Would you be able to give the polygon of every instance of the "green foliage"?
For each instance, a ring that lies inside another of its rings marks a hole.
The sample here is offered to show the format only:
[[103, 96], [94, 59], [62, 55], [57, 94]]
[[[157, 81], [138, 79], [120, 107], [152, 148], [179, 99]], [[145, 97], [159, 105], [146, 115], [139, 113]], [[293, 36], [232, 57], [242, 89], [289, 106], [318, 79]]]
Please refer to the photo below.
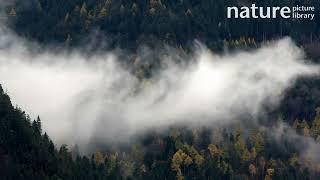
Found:
[[[144, 139], [138, 142], [132, 143], [132, 147], [110, 151], [110, 150], [96, 151], [90, 160], [87, 156], [79, 156], [76, 149], [72, 154], [66, 145], [62, 145], [58, 150], [46, 134], [41, 131], [41, 121], [39, 116], [35, 121], [31, 121], [25, 113], [11, 105], [10, 99], [0, 85], [0, 168], [1, 179], [47, 179], [51, 180], [66, 179], [88, 180], [93, 179], [138, 179], [222, 179], [302, 179], [316, 179], [320, 176], [316, 166], [305, 165], [303, 159], [300, 158], [298, 150], [290, 149], [291, 146], [284, 146], [272, 142], [266, 131], [255, 130], [246, 137], [239, 126], [229, 133], [214, 128], [210, 130], [221, 134], [222, 140], [216, 143], [207, 138], [211, 136], [207, 128], [190, 130], [182, 128], [172, 128], [166, 135], [154, 133], [146, 134]], [[319, 112], [316, 117], [311, 127], [313, 134], [317, 134]], [[299, 133], [299, 127], [307, 127], [306, 123], [297, 121], [294, 126]], [[284, 148], [281, 156], [271, 153], [280, 146]]]
[[[191, 130], [173, 128], [167, 136], [156, 134], [147, 134], [145, 141], [134, 144], [132, 148], [114, 151], [107, 150], [97, 151], [90, 158], [71, 153], [66, 145], [57, 148], [46, 133], [42, 131], [40, 117], [33, 121], [20, 109], [12, 106], [10, 99], [0, 85], [0, 179], [48, 179], [52, 180], [65, 179], [89, 180], [94, 179], [275, 179], [319, 179], [320, 173], [304, 166], [297, 149], [292, 149], [294, 142], [282, 145], [274, 143], [266, 132], [258, 130], [245, 135], [239, 127], [235, 131], [224, 132], [220, 130], [202, 129]], [[133, 49], [144, 43], [152, 45], [161, 42], [177, 47], [184, 53], [183, 48], [195, 39], [201, 40], [212, 49], [220, 50], [224, 47], [235, 49], [241, 48], [246, 49], [258, 47], [259, 42], [266, 41], [285, 36], [290, 36], [300, 43], [311, 43], [320, 38], [320, 23], [319, 18], [312, 21], [285, 19], [263, 19], [259, 20], [251, 19], [226, 19], [226, 7], [235, 5], [244, 2], [237, 0], [143, 0], [139, 1], [133, 0], [122, 1], [114, 0], [72, 0], [68, 1], [58, 0], [16, 0], [14, 4], [6, 8], [10, 26], [17, 33], [29, 39], [33, 39], [44, 44], [51, 43], [59, 43], [68, 47], [83, 45], [84, 40], [91, 32], [99, 31], [101, 36], [109, 40], [111, 48], [118, 46]], [[313, 138], [320, 142], [320, 109], [316, 113], [310, 112], [320, 103], [318, 88], [312, 88], [319, 86], [319, 80], [315, 82], [301, 83], [286, 95], [286, 99], [281, 110], [289, 119], [298, 117], [306, 120], [293, 122], [293, 126], [299, 134]], [[134, 59], [132, 64], [135, 68], [134, 72], [139, 79], [143, 79], [149, 75], [152, 67], [150, 63], [140, 64], [138, 59]], [[283, 5], [283, 1], [267, 0], [256, 1], [257, 6]], [[320, 9], [318, 1], [303, 1], [304, 5], [311, 4]], [[215, 131], [215, 135], [220, 138], [219, 142], [213, 142], [210, 131]]]
[[96, 153], [96, 157], [93, 161], [85, 157], [78, 157], [74, 160], [66, 145], [62, 145], [59, 150], [56, 149], [53, 142], [51, 141], [46, 133], [42, 134], [41, 121], [39, 117], [32, 122], [24, 112], [17, 108], [13, 107], [7, 94], [6, 95], [0, 85], [0, 168], [1, 166], [0, 173], [1, 179], [42, 179], [51, 179], [55, 180], [60, 179], [81, 179], [85, 180], [98, 178], [107, 179], [112, 176], [116, 178], [121, 176], [114, 168], [114, 164], [109, 174], [107, 166], [97, 167], [102, 163], [100, 154]]
[[[7, 7], [8, 16], [12, 17], [13, 23], [12, 28], [17, 32], [29, 38], [42, 42], [63, 43], [70, 34], [74, 39], [71, 45], [79, 45], [93, 31], [99, 30], [101, 33], [106, 35], [110, 41], [111, 46], [119, 46], [127, 48], [134, 48], [143, 43], [155, 43], [159, 41], [173, 45], [177, 47], [187, 45], [195, 39], [203, 40], [210, 48], [221, 49], [223, 45], [228, 45], [232, 48], [236, 46], [247, 47], [255, 47], [257, 42], [273, 39], [279, 37], [290, 36], [300, 42], [310, 41], [311, 42], [319, 37], [320, 24], [318, 18], [312, 21], [307, 20], [285, 19], [226, 19], [226, 11], [228, 6], [235, 6], [243, 2], [239, 0], [224, 1], [226, 0], [217, 0], [213, 1], [209, 0], [185, 0], [181, 1], [163, 0], [143, 0], [139, 1], [133, 0], [122, 1], [102, 0], [74, 0], [70, 1], [52, 0], [25, 0], [23, 1], [15, 0], [15, 4]], [[282, 3], [277, 0], [261, 0], [255, 2], [257, 6], [263, 6], [290, 5], [290, 2]], [[317, 0], [295, 2], [302, 5], [312, 4], [317, 11], [320, 8]]]
[[312, 131], [312, 135], [316, 138], [318, 138], [320, 135], [320, 108], [317, 108], [316, 111], [316, 116], [313, 122], [311, 130]]

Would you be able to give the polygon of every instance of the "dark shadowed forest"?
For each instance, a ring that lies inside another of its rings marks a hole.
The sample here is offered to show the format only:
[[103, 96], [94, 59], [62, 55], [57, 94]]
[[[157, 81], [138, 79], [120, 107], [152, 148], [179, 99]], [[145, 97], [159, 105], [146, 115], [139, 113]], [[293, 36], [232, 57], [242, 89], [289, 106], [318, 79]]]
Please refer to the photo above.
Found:
[[[92, 147], [90, 152], [82, 153], [77, 145], [59, 145], [50, 138], [50, 134], [44, 132], [41, 117], [33, 119], [22, 109], [13, 105], [7, 92], [0, 86], [0, 179], [16, 180], [20, 179], [41, 180], [62, 180], [143, 179], [175, 179], [179, 180], [204, 179], [220, 179], [245, 180], [250, 179], [275, 180], [308, 180], [320, 178], [320, 77], [299, 77], [295, 83], [283, 92], [282, 99], [277, 108], [266, 107], [264, 115], [256, 117], [246, 116], [238, 118], [242, 121], [227, 124], [212, 123], [205, 126], [191, 127], [184, 125], [173, 125], [160, 132], [154, 129], [150, 129], [142, 134], [134, 136], [131, 141], [121, 144], [99, 144]], [[132, 73], [140, 81], [145, 81], [156, 75], [162, 60], [156, 55], [137, 61], [137, 53], [143, 47], [148, 47], [155, 53], [166, 47], [174, 48], [181, 56], [188, 56], [194, 47], [195, 41], [200, 41], [216, 54], [241, 51], [249, 52], [273, 41], [289, 36], [296, 45], [305, 52], [306, 63], [318, 65], [320, 56], [320, 19], [319, 14], [320, 4], [318, 0], [292, 0], [288, 1], [272, 0], [142, 0], [14, 0], [4, 4], [0, 4], [5, 12], [1, 14], [0, 25], [7, 26], [13, 32], [26, 41], [36, 43], [38, 47], [65, 51], [82, 50], [88, 56], [110, 50], [119, 49], [131, 55], [122, 58], [120, 63]], [[226, 19], [226, 7], [248, 5], [253, 3], [259, 6], [293, 6], [298, 5], [315, 6], [316, 15], [314, 20], [278, 19]]]
[[[298, 42], [307, 44], [315, 42], [319, 39], [320, 27], [319, 18], [317, 13], [320, 5], [316, 0], [305, 1], [299, 0], [292, 1], [266, 0], [253, 1], [249, 0], [234, 0], [226, 1], [222, 0], [212, 1], [190, 0], [143, 0], [139, 1], [133, 0], [124, 1], [102, 0], [74, 0], [70, 1], [56, 0], [27, 0], [25, 1], [17, 1], [6, 7], [6, 12], [10, 21], [11, 27], [19, 34], [27, 38], [39, 41], [45, 43], [53, 43], [64, 44], [68, 46], [79, 45], [86, 45], [95, 47], [104, 46], [111, 48], [118, 47], [135, 49], [140, 45], [145, 43], [154, 44], [157, 42], [162, 42], [178, 47], [187, 47], [195, 39], [200, 40], [211, 48], [219, 50], [225, 44], [236, 46], [240, 44], [249, 44], [286, 36], [290, 36]], [[314, 6], [316, 11], [316, 15], [314, 20], [303, 20], [276, 18], [278, 19], [226, 19], [227, 6], [235, 6], [248, 5], [252, 3], [262, 7], [273, 6], [293, 6], [297, 5]], [[86, 41], [90, 36], [98, 40], [104, 37], [105, 41]]]

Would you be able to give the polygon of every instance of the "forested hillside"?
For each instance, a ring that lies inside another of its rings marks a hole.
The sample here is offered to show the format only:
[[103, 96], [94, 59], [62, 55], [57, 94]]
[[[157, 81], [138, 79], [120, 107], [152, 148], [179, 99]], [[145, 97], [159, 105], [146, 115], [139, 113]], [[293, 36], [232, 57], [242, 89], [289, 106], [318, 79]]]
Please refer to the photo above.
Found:
[[[229, 43], [237, 44], [245, 40], [251, 43], [255, 41], [260, 41], [287, 36], [292, 37], [300, 42], [313, 42], [319, 39], [320, 27], [320, 20], [318, 15], [320, 6], [318, 0], [303, 1], [261, 0], [257, 1], [249, 0], [232, 0], [228, 1], [222, 0], [211, 1], [193, 0], [116, 0], [74, 0], [70, 1], [58, 0], [27, 0], [21, 1], [17, 0], [11, 5], [6, 7], [6, 12], [13, 30], [25, 37], [46, 43], [57, 43], [69, 45], [82, 45], [114, 47], [135, 48], [143, 43], [155, 44], [157, 42], [167, 43], [177, 47], [190, 45], [194, 39], [198, 39], [213, 49], [221, 49], [224, 43]], [[248, 5], [255, 2], [257, 6], [295, 6], [293, 5], [315, 6], [316, 13], [315, 20], [278, 19], [226, 19], [226, 11], [228, 6], [237, 6]], [[103, 41], [94, 41], [102, 38], [106, 39]]]
[[96, 179], [206, 179], [304, 179], [317, 179], [320, 174], [319, 163], [315, 158], [319, 155], [308, 151], [314, 145], [319, 149], [319, 145], [313, 139], [319, 142], [320, 134], [320, 111], [317, 109], [317, 115], [311, 124], [297, 120], [293, 126], [295, 133], [288, 127], [278, 127], [265, 129], [263, 128], [251, 129], [243, 131], [241, 127], [237, 125], [229, 129], [213, 128], [203, 128], [193, 129], [172, 127], [165, 133], [150, 132], [127, 145], [114, 148], [110, 147], [103, 150], [98, 150], [91, 156], [80, 156], [75, 146], [72, 152], [63, 144], [58, 150], [46, 133], [42, 132], [40, 119], [32, 121], [21, 109], [13, 107], [7, 94], [0, 87], [0, 168], [1, 179], [8, 179], [12, 180], [23, 179], [41, 180], [48, 179], [52, 180], [69, 179], [85, 180]]
[[[311, 61], [318, 61], [320, 56], [320, 20], [319, 15], [320, 3], [316, 0], [283, 1], [279, 0], [262, 0], [256, 1], [248, 0], [232, 0], [228, 1], [222, 0], [213, 1], [195, 0], [143, 0], [139, 1], [133, 0], [72, 0], [68, 1], [62, 0], [14, 0], [4, 6], [7, 25], [22, 37], [39, 42], [43, 46], [55, 44], [51, 47], [75, 48], [87, 49], [89, 53], [98, 49], [113, 49], [119, 47], [127, 51], [132, 49], [134, 54], [140, 46], [147, 45], [158, 51], [161, 44], [168, 44], [179, 49], [183, 53], [192, 47], [194, 39], [198, 40], [216, 52], [220, 52], [224, 49], [249, 49], [258, 47], [260, 43], [265, 43], [270, 40], [288, 36], [294, 39], [296, 43], [304, 48]], [[314, 110], [320, 103], [318, 86], [320, 81], [316, 79], [302, 79], [292, 88], [286, 94], [279, 113], [291, 122], [296, 118], [311, 120], [315, 114]], [[226, 19], [226, 6], [236, 6], [249, 5], [254, 2], [257, 6], [287, 6], [291, 7], [296, 5], [315, 6], [315, 20], [282, 19]], [[150, 77], [153, 70], [158, 68], [160, 60], [155, 58], [137, 62], [132, 55], [132, 59], [126, 57], [126, 65], [130, 67], [139, 67], [134, 70], [135, 74], [141, 78]], [[135, 66], [129, 63], [135, 61]]]
[[[250, 119], [227, 125], [211, 124], [205, 127], [173, 126], [167, 128], [162, 132], [152, 129], [140, 136], [132, 137], [132, 142], [113, 145], [105, 144], [91, 152], [81, 154], [77, 145], [58, 145], [50, 139], [50, 135], [43, 131], [40, 118], [33, 120], [21, 109], [12, 105], [9, 95], [0, 87], [0, 179], [11, 180], [27, 179], [44, 180], [75, 180], [130, 179], [134, 180], [151, 179], [167, 180], [216, 179], [227, 179], [302, 180], [320, 179], [320, 98], [320, 78], [313, 78], [299, 78], [295, 84], [283, 93], [279, 108], [267, 110], [261, 119]], [[73, 50], [86, 49], [83, 53], [89, 52], [94, 54], [98, 50], [112, 50], [119, 48], [129, 53], [124, 55], [122, 64], [140, 81], [144, 83], [155, 74], [161, 63], [159, 58], [160, 46], [167, 45], [183, 57], [188, 55], [194, 44], [194, 40], [198, 40], [214, 52], [223, 53], [239, 49], [249, 51], [269, 42], [287, 36], [291, 37], [298, 46], [305, 50], [308, 63], [318, 63], [320, 55], [320, 21], [319, 14], [320, 4], [318, 0], [292, 0], [288, 1], [278, 0], [207, 0], [14, 0], [4, 7], [5, 13], [1, 14], [0, 25], [4, 24], [23, 39], [33, 42], [40, 46], [60, 49]], [[226, 6], [249, 5], [253, 3], [262, 6], [293, 6], [297, 4], [315, 6], [316, 12], [315, 20], [275, 19], [226, 19]], [[151, 55], [140, 59], [136, 55], [140, 47], [145, 45], [150, 48]]]

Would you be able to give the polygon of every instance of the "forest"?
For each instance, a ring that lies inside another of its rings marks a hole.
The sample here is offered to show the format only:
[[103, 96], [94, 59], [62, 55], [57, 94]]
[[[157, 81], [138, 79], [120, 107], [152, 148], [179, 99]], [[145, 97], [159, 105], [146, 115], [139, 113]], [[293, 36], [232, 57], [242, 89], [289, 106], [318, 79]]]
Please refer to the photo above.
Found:
[[[136, 49], [139, 45], [144, 44], [166, 43], [176, 47], [187, 47], [191, 45], [193, 40], [197, 39], [201, 41], [211, 48], [220, 51], [224, 43], [242, 39], [259, 42], [286, 36], [290, 36], [300, 43], [309, 44], [319, 39], [320, 27], [320, 20], [317, 15], [320, 4], [315, 0], [310, 0], [306, 1], [300, 0], [289, 1], [273, 0], [261, 0], [257, 1], [235, 0], [226, 1], [222, 0], [212, 1], [190, 0], [121, 0], [117, 1], [109, 0], [74, 0], [70, 1], [56, 0], [28, 0], [24, 1], [15, 1], [13, 4], [6, 7], [6, 12], [12, 28], [19, 34], [27, 38], [46, 43], [62, 44], [68, 46], [83, 45], [95, 48], [97, 47], [110, 48], [118, 47], [132, 49]], [[275, 19], [227, 19], [227, 7], [248, 5], [251, 3], [255, 3], [257, 7], [283, 6], [294, 7], [295, 5], [314, 6], [316, 17], [312, 21], [304, 19], [300, 20], [292, 19], [285, 19], [278, 17]], [[100, 39], [104, 37], [105, 41], [87, 41], [91, 38]]]
[[[236, 123], [225, 125], [214, 124], [198, 127], [172, 126], [161, 132], [151, 129], [142, 136], [136, 136], [132, 142], [114, 146], [103, 146], [87, 154], [80, 153], [77, 146], [57, 145], [42, 128], [41, 116], [33, 120], [23, 109], [13, 105], [5, 88], [0, 85], [0, 179], [11, 180], [25, 179], [36, 180], [61, 180], [144, 179], [175, 179], [179, 180], [204, 179], [223, 179], [245, 180], [250, 179], [303, 180], [320, 179], [320, 98], [320, 77], [299, 78], [292, 88], [287, 89], [278, 109], [269, 110], [260, 124], [250, 124], [251, 118], [243, 121], [249, 123]], [[189, 54], [196, 39], [216, 53], [241, 50], [250, 51], [274, 40], [289, 36], [300, 47], [304, 49], [310, 63], [319, 63], [320, 53], [320, 22], [319, 15], [320, 3], [316, 0], [293, 0], [289, 1], [277, 0], [214, 0], [59, 0], [14, 0], [4, 6], [4, 18], [0, 19], [15, 33], [26, 40], [38, 43], [41, 47], [68, 50], [80, 49], [89, 55], [116, 48], [128, 50], [132, 56], [123, 59], [122, 64], [131, 69], [133, 74], [142, 81], [156, 74], [160, 59], [142, 61], [134, 67], [130, 63], [141, 46], [147, 46], [155, 50], [168, 46], [178, 49], [181, 54]], [[316, 16], [312, 21], [277, 18], [273, 19], [226, 19], [227, 7], [253, 4], [260, 6], [293, 6], [298, 5], [315, 6]]]
[[[40, 117], [32, 121], [25, 112], [18, 108], [12, 106], [9, 96], [0, 88], [0, 115], [1, 119], [0, 174], [3, 179], [51, 179], [55, 180], [62, 179], [81, 179], [86, 180], [95, 179], [202, 179], [316, 179], [320, 176], [319, 164], [313, 162], [319, 146], [320, 130], [320, 110], [316, 109], [316, 115], [309, 125], [306, 121], [296, 120], [291, 127], [283, 127], [277, 130], [284, 131], [276, 136], [272, 135], [272, 127], [264, 128], [254, 128], [243, 130], [239, 124], [226, 128], [217, 127], [213, 128], [205, 127], [194, 129], [179, 127], [173, 127], [163, 134], [151, 131], [135, 142], [115, 148], [110, 147], [103, 151], [98, 149], [90, 156], [81, 156], [75, 147], [71, 150], [65, 145], [57, 148], [46, 133], [42, 131]], [[308, 140], [316, 145], [314, 154], [306, 152], [303, 147]]]

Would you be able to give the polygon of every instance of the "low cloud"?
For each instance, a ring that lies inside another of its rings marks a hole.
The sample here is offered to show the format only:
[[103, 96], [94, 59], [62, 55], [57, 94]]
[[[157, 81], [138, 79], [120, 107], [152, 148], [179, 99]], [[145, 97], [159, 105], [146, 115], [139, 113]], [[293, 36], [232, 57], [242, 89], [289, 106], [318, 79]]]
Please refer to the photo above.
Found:
[[243, 114], [255, 116], [259, 115], [265, 105], [276, 106], [281, 99], [284, 91], [293, 84], [295, 79], [301, 76], [309, 76], [317, 74], [319, 70], [318, 66], [306, 63], [303, 52], [288, 38], [272, 43], [252, 52], [241, 52], [230, 54], [216, 55], [202, 45], [195, 49], [189, 64], [185, 65], [174, 63], [176, 58], [184, 58], [173, 52], [159, 58], [167, 65], [150, 79], [141, 82], [126, 69], [119, 64], [119, 57], [117, 53], [111, 52], [88, 57], [76, 52], [65, 52], [57, 53], [46, 50], [42, 52], [34, 53], [26, 43], [8, 32], [1, 30], [0, 37], [0, 82], [8, 92], [14, 102], [33, 117], [40, 114], [44, 129], [56, 142], [63, 143], [85, 145], [93, 141], [114, 142], [125, 140], [134, 134], [153, 128], [159, 129], [176, 124], [203, 124], [234, 119]]
[[[299, 152], [299, 154], [296, 154], [299, 159], [299, 164], [303, 165], [303, 166], [307, 167], [315, 172], [320, 172], [320, 157], [319, 153], [320, 145], [313, 137], [305, 136], [298, 134], [295, 129], [294, 129], [283, 123], [281, 123], [276, 126], [272, 128], [267, 128], [266, 130], [270, 133], [271, 137], [275, 139], [277, 144], [277, 147], [282, 147], [282, 150], [288, 149], [290, 150]], [[289, 144], [293, 146], [289, 148], [287, 145]], [[279, 150], [281, 153], [280, 149]]]

